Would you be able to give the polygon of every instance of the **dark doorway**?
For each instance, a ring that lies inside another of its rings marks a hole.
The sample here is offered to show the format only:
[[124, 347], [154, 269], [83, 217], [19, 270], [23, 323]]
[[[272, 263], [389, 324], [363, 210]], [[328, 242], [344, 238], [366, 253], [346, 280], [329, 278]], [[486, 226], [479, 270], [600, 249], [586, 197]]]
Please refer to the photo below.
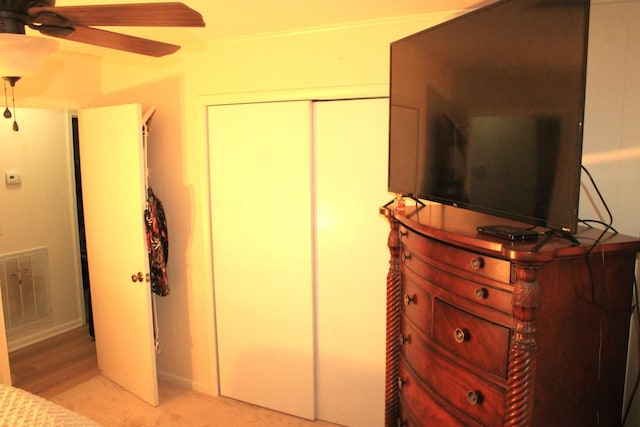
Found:
[[78, 117], [72, 117], [72, 130], [74, 154], [74, 167], [75, 175], [76, 197], [77, 215], [79, 242], [81, 259], [82, 281], [85, 306], [85, 318], [86, 322], [89, 326], [89, 333], [94, 337], [94, 330], [91, 303], [90, 282], [87, 258], [87, 253], [85, 233], [83, 205], [81, 173], [79, 150]]

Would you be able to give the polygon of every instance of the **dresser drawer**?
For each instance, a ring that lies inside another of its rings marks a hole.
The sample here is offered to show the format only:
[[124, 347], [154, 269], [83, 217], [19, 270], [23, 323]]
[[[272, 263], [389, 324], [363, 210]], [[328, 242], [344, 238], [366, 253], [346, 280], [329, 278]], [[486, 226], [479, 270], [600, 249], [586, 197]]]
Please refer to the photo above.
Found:
[[[463, 369], [425, 344], [420, 338], [416, 337], [411, 345], [418, 351], [402, 351], [400, 360], [406, 362], [406, 370], [410, 374], [412, 370], [424, 385], [425, 389], [437, 395], [443, 407], [453, 407], [448, 411], [454, 413], [458, 411], [484, 426], [502, 426], [504, 415], [504, 407], [506, 395], [506, 388], [499, 386]], [[411, 381], [411, 376], [405, 377], [401, 371], [399, 384], [404, 384], [403, 382]]]
[[415, 256], [410, 256], [404, 259], [404, 270], [413, 273], [426, 281], [436, 285], [440, 288], [473, 302], [499, 311], [508, 315], [512, 315], [512, 292], [494, 287], [487, 284], [471, 280], [436, 267], [426, 262]]
[[403, 317], [405, 316], [419, 328], [423, 333], [428, 334], [431, 328], [431, 295], [427, 292], [408, 276], [404, 274], [402, 282], [402, 309], [404, 313]]
[[416, 256], [439, 263], [443, 263], [452, 267], [494, 280], [505, 283], [511, 283], [511, 263], [507, 260], [481, 255], [439, 242], [439, 241], [421, 235], [404, 227], [400, 227], [400, 237], [405, 249], [403, 255], [405, 258]]
[[434, 298], [433, 321], [434, 326], [433, 337], [434, 342], [476, 368], [506, 379], [507, 375], [508, 355], [510, 336], [510, 329], [506, 327], [488, 321], [459, 309], [438, 298]]
[[437, 397], [432, 396], [435, 392], [422, 387], [421, 382], [412, 370], [407, 366], [405, 361], [400, 359], [399, 374], [400, 378], [399, 385], [400, 417], [396, 425], [406, 427], [432, 427], [436, 426], [459, 427], [482, 427], [482, 425], [460, 414], [464, 421], [457, 418], [449, 412], [443, 408], [442, 402], [436, 401]]

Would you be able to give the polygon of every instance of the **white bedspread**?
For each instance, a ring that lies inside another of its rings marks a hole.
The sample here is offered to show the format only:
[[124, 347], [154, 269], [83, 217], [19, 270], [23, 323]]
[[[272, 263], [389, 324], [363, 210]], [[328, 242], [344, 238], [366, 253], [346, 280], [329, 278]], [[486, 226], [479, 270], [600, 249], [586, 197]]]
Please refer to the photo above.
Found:
[[71, 411], [45, 399], [20, 389], [3, 384], [0, 384], [0, 426], [9, 426], [13, 427], [26, 426], [33, 427], [40, 426], [44, 427], [53, 426], [75, 427], [86, 426], [100, 426], [97, 423], [85, 417]]

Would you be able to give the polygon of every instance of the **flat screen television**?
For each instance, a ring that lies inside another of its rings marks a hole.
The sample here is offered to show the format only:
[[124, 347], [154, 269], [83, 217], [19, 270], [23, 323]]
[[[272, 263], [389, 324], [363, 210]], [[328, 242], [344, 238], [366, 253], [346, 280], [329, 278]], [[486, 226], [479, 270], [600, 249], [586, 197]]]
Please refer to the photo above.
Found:
[[589, 0], [507, 0], [494, 3], [397, 41], [391, 43], [390, 124], [388, 191], [406, 196], [442, 203], [565, 232], [576, 232], [580, 186], [589, 12]]

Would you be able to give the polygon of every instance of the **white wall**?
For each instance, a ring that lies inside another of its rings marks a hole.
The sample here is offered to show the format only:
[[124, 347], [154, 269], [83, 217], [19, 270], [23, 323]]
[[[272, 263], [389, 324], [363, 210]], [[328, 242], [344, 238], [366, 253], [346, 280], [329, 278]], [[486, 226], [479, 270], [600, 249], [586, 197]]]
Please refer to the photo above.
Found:
[[[81, 325], [84, 321], [84, 311], [81, 297], [82, 287], [79, 264], [80, 260], [75, 206], [75, 191], [73, 173], [73, 149], [71, 139], [70, 116], [63, 110], [17, 109], [16, 114], [20, 129], [19, 133], [11, 130], [12, 119], [0, 119], [0, 218], [2, 232], [0, 236], [0, 254], [8, 254], [47, 246], [50, 273], [51, 307], [53, 322], [42, 334], [33, 335], [34, 339], [45, 337]], [[22, 176], [22, 185], [5, 185], [5, 172], [11, 170], [19, 171]], [[10, 349], [26, 344], [28, 340], [10, 344]]]
[[[592, 2], [588, 59], [587, 94], [584, 135], [583, 162], [593, 176], [614, 218], [614, 227], [621, 233], [640, 237], [640, 205], [638, 195], [640, 184], [640, 81], [640, 12], [640, 0]], [[608, 215], [588, 181], [583, 178], [583, 190], [581, 197], [580, 218], [594, 218], [609, 222]], [[627, 379], [627, 401], [638, 374], [639, 353], [637, 315], [632, 318]], [[640, 425], [640, 396], [636, 396], [626, 426]]]
[[[631, 201], [637, 200], [637, 188], [640, 183], [640, 107], [640, 82], [638, 75], [640, 68], [640, 17], [640, 1], [597, 3], [592, 5], [588, 59], [587, 92], [584, 131], [583, 165], [589, 169], [612, 212], [615, 226], [619, 232], [640, 237], [640, 207]], [[607, 215], [599, 201], [592, 202], [587, 194], [595, 196], [588, 181], [582, 179], [586, 187], [581, 195], [580, 216], [586, 218], [599, 218], [608, 222]]]

